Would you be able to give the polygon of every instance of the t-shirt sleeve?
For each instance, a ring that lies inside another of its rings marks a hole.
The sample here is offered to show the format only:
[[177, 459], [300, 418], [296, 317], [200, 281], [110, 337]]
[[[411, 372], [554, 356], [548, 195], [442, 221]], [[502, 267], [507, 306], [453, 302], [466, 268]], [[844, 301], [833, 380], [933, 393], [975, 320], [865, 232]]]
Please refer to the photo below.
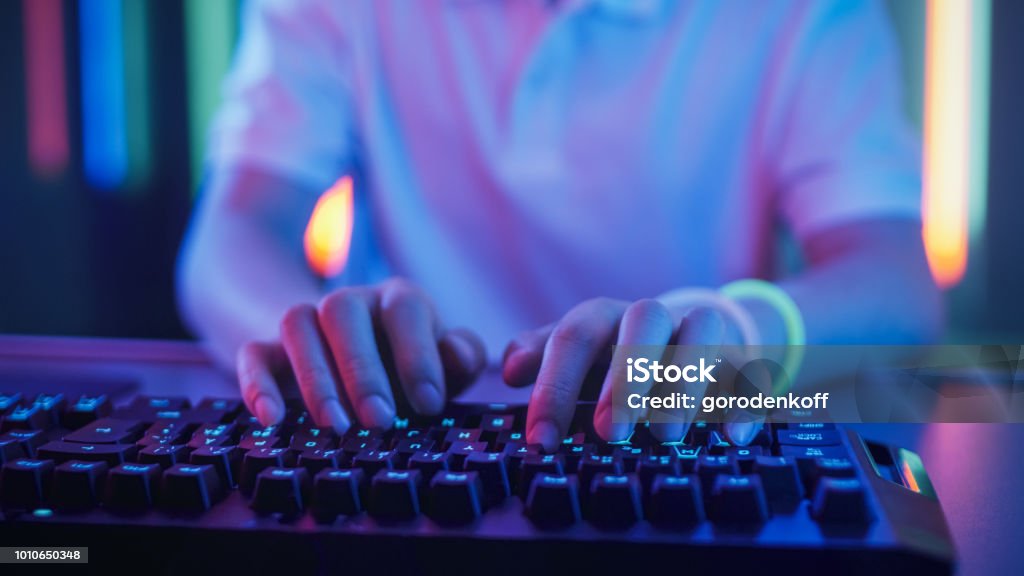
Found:
[[851, 221], [878, 218], [920, 218], [920, 136], [910, 124], [903, 108], [903, 75], [897, 44], [888, 14], [880, 2], [823, 2], [812, 0], [806, 27], [792, 54], [788, 93], [781, 108], [778, 143], [774, 164], [781, 215], [799, 238]]
[[214, 169], [240, 164], [255, 165], [321, 188], [338, 178], [352, 162], [355, 137], [351, 92], [350, 51], [330, 8], [332, 3], [313, 0], [252, 0], [246, 3], [239, 44], [232, 67], [224, 82], [222, 103], [211, 126], [208, 161]]

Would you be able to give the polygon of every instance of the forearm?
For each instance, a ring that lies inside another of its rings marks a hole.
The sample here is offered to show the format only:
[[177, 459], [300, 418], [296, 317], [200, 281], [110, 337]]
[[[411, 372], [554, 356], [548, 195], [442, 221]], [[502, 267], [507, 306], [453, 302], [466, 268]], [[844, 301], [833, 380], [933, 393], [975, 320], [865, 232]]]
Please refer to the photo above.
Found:
[[302, 226], [313, 205], [304, 199], [314, 197], [305, 191], [291, 190], [296, 184], [271, 175], [250, 170], [215, 174], [204, 191], [203, 200], [186, 238], [179, 263], [178, 290], [180, 307], [186, 320], [219, 362], [226, 366], [233, 365], [236, 351], [245, 341], [277, 339], [280, 320], [289, 307], [300, 302], [316, 302], [321, 292], [320, 284], [305, 264], [302, 248]]

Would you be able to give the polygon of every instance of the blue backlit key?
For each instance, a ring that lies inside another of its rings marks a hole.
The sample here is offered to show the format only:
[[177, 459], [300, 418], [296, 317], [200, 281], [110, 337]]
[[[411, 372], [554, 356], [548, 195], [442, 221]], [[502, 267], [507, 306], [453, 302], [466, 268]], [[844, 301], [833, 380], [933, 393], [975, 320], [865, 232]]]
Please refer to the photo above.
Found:
[[40, 406], [35, 404], [27, 405], [23, 404], [10, 410], [4, 415], [0, 421], [0, 432], [4, 432], [15, 429], [32, 430], [44, 430], [51, 426], [50, 414]]
[[18, 458], [5, 463], [0, 471], [0, 508], [7, 510], [30, 510], [45, 504], [48, 498], [52, 475], [55, 465], [54, 460], [45, 460], [22, 458]]
[[595, 525], [607, 529], [621, 529], [629, 527], [642, 519], [640, 486], [635, 475], [631, 474], [599, 474], [593, 480], [590, 487], [590, 494], [586, 508], [586, 518]]
[[827, 524], [846, 524], [863, 525], [872, 521], [873, 515], [869, 508], [865, 489], [861, 481], [855, 478], [841, 478], [823, 477], [817, 485], [812, 504], [812, 516], [820, 522]]
[[110, 414], [112, 410], [112, 405], [109, 399], [106, 395], [97, 395], [95, 396], [81, 396], [69, 406], [62, 419], [62, 425], [66, 428], [74, 430], [82, 427], [95, 420], [106, 416]]
[[120, 464], [119, 465], [110, 470], [107, 476], [105, 487], [104, 506], [109, 510], [122, 514], [133, 514], [145, 512], [155, 504], [162, 470], [158, 464], [152, 463]]
[[104, 462], [67, 461], [57, 466], [54, 471], [51, 502], [56, 509], [66, 512], [78, 512], [90, 510], [99, 504], [102, 486], [108, 471], [108, 465]]
[[390, 521], [402, 521], [414, 519], [420, 512], [419, 496], [420, 472], [416, 470], [405, 470], [401, 471], [382, 469], [372, 477], [370, 492], [367, 510], [370, 515], [379, 520]]
[[497, 505], [510, 496], [510, 485], [506, 465], [506, 457], [503, 453], [491, 452], [478, 452], [468, 456], [464, 464], [464, 470], [476, 472], [480, 478], [484, 489], [485, 503], [489, 505]]
[[565, 473], [564, 466], [564, 458], [559, 454], [545, 454], [535, 453], [533, 454], [528, 454], [521, 460], [519, 476], [520, 496], [526, 498], [532, 484], [533, 478], [539, 474], [545, 474], [557, 476], [561, 476]]
[[64, 441], [86, 444], [125, 444], [134, 442], [139, 437], [143, 427], [139, 421], [111, 418], [103, 418], [92, 422], [64, 437]]
[[243, 457], [238, 482], [238, 486], [241, 493], [246, 496], [251, 496], [258, 475], [263, 469], [274, 467], [285, 467], [285, 458], [288, 451], [284, 448], [261, 448], [247, 451]]
[[39, 458], [52, 459], [58, 462], [63, 462], [71, 460], [94, 461], [105, 461], [110, 468], [126, 461], [133, 460], [138, 451], [138, 447], [131, 444], [84, 444], [72, 442], [54, 441], [41, 446], [37, 452]]
[[471, 523], [482, 514], [483, 506], [483, 485], [477, 472], [460, 472], [442, 471], [435, 474], [430, 482], [428, 515], [439, 524], [452, 525], [459, 525]]
[[160, 492], [160, 503], [166, 512], [191, 514], [200, 513], [210, 509], [215, 504], [222, 499], [225, 493], [215, 469], [209, 465], [176, 464], [164, 472]]
[[316, 476], [320, 471], [326, 468], [339, 468], [346, 467], [347, 463], [347, 458], [344, 452], [338, 449], [318, 450], [307, 450], [300, 453], [297, 461], [297, 465], [306, 469], [311, 478]]
[[310, 495], [310, 483], [307, 470], [303, 468], [281, 468], [275, 467], [264, 469], [257, 477], [253, 496], [250, 507], [257, 512], [266, 514], [277, 513], [291, 516], [303, 513], [308, 506]]
[[340, 515], [348, 516], [357, 514], [362, 511], [362, 504], [360, 490], [364, 475], [362, 469], [323, 469], [315, 476], [313, 482], [313, 502], [312, 515], [317, 522], [324, 523], [331, 523]]
[[648, 511], [648, 518], [654, 525], [667, 529], [686, 529], [705, 521], [705, 512], [700, 481], [695, 475], [672, 476], [658, 475], [653, 479], [650, 491]]
[[159, 444], [146, 446], [139, 451], [138, 458], [139, 462], [145, 464], [158, 464], [162, 470], [179, 463], [187, 462], [190, 451], [187, 446], [171, 444], [169, 445]]
[[581, 517], [577, 478], [573, 476], [564, 476], [541, 473], [534, 476], [529, 487], [525, 504], [527, 517], [538, 527], [546, 529], [556, 529], [568, 527], [580, 521]]
[[719, 524], [747, 526], [764, 524], [769, 516], [769, 510], [764, 492], [759, 477], [752, 475], [718, 475], [715, 481], [712, 494], [712, 520]]
[[189, 455], [189, 464], [212, 465], [217, 472], [223, 486], [229, 488], [236, 485], [240, 474], [240, 466], [242, 458], [242, 452], [235, 446], [203, 446], [196, 449]]

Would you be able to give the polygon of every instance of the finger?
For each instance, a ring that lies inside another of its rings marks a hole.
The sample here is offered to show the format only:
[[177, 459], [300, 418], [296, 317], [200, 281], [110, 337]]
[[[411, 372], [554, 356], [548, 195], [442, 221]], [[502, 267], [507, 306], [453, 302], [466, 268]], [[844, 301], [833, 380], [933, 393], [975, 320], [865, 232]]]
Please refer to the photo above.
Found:
[[595, 299], [581, 304], [569, 312], [552, 331], [545, 347], [542, 363], [531, 396], [527, 419], [527, 442], [540, 444], [548, 451], [553, 450], [568, 429], [583, 380], [592, 364], [604, 349], [613, 343], [619, 320], [626, 306], [625, 302], [602, 299]]
[[371, 290], [348, 289], [335, 292], [322, 300], [319, 307], [319, 320], [339, 372], [345, 393], [359, 420], [365, 427], [386, 429], [392, 426], [395, 415], [395, 403], [375, 338], [373, 315], [378, 307], [378, 294]]
[[503, 357], [503, 377], [506, 383], [514, 387], [521, 387], [533, 384], [536, 380], [543, 359], [545, 345], [555, 324], [550, 324], [541, 328], [522, 333], [509, 343]]
[[[729, 441], [735, 445], [746, 446], [756, 437], [763, 427], [765, 419], [764, 413], [757, 413], [750, 411], [738, 409], [733, 409], [726, 414], [724, 430]], [[766, 363], [758, 361], [743, 363], [735, 377], [735, 394], [749, 396], [759, 394], [772, 395], [772, 374]]]
[[425, 296], [416, 288], [404, 281], [389, 281], [382, 290], [380, 298], [381, 321], [390, 347], [399, 382], [413, 409], [420, 413], [434, 415], [442, 410], [446, 396], [444, 378], [438, 347], [438, 333], [434, 311]]
[[316, 309], [310, 305], [300, 305], [289, 309], [281, 323], [281, 339], [282, 345], [290, 361], [304, 401], [315, 422], [319, 426], [332, 428], [339, 433], [344, 433], [349, 427], [351, 423], [341, 404], [338, 394], [339, 386], [338, 376], [333, 367], [318, 324]]
[[242, 347], [239, 351], [236, 365], [242, 398], [250, 412], [256, 415], [262, 425], [267, 426], [280, 422], [284, 416], [284, 402], [273, 376], [274, 366], [280, 363], [282, 359], [286, 361], [284, 350], [278, 344], [251, 342]]
[[[721, 314], [713, 309], [697, 308], [688, 311], [680, 320], [674, 343], [679, 346], [705, 345], [709, 347], [703, 355], [708, 359], [716, 356], [717, 345], [722, 343], [726, 331], [725, 322]], [[654, 437], [664, 442], [678, 442], [685, 438], [707, 388], [707, 383], [695, 382], [687, 385], [687, 393], [695, 397], [694, 409], [678, 411], [679, 419], [675, 422], [651, 424], [651, 432]], [[679, 364], [686, 359], [688, 347], [678, 351], [669, 361]]]
[[[633, 302], [624, 312], [618, 330], [618, 346], [664, 346], [670, 341], [673, 331], [673, 326], [669, 312], [663, 305], [655, 300], [649, 299]], [[605, 441], [620, 441], [626, 439], [641, 415], [635, 410], [626, 410], [627, 419], [615, 423], [614, 412], [614, 387], [626, 382], [626, 364], [617, 363], [606, 375], [595, 412], [594, 421], [595, 428]], [[630, 390], [645, 394], [646, 389]], [[656, 356], [661, 357], [660, 351]]]
[[487, 356], [484, 342], [473, 332], [462, 327], [444, 332], [438, 344], [438, 348], [445, 374], [446, 389], [449, 397], [454, 397], [474, 381], [487, 366]]

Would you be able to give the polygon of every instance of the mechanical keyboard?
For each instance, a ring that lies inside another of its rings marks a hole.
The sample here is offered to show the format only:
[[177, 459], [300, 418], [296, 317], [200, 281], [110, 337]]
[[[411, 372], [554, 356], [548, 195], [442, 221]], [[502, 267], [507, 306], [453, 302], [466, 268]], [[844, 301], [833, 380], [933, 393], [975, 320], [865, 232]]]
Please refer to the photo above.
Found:
[[525, 407], [502, 404], [452, 404], [440, 418], [399, 417], [390, 431], [354, 428], [341, 436], [315, 425], [300, 403], [290, 403], [286, 418], [276, 426], [262, 427], [237, 398], [208, 398], [192, 403], [185, 397], [136, 395], [115, 403], [107, 394], [68, 395], [11, 390], [0, 394], [0, 540], [18, 544], [92, 545], [92, 562], [127, 559], [143, 567], [159, 556], [180, 571], [217, 567], [326, 571], [343, 566], [379, 571], [506, 573], [563, 571], [567, 566], [601, 571], [672, 566], [729, 570], [775, 567], [794, 573], [890, 573], [951, 573], [955, 556], [943, 514], [919, 458], [908, 450], [865, 440], [837, 425], [810, 421], [766, 426], [748, 447], [731, 446], [716, 425], [697, 422], [680, 443], [658, 443], [641, 424], [627, 442], [605, 443], [592, 431], [593, 404], [580, 403], [571, 432], [556, 452], [548, 454], [524, 440]]

